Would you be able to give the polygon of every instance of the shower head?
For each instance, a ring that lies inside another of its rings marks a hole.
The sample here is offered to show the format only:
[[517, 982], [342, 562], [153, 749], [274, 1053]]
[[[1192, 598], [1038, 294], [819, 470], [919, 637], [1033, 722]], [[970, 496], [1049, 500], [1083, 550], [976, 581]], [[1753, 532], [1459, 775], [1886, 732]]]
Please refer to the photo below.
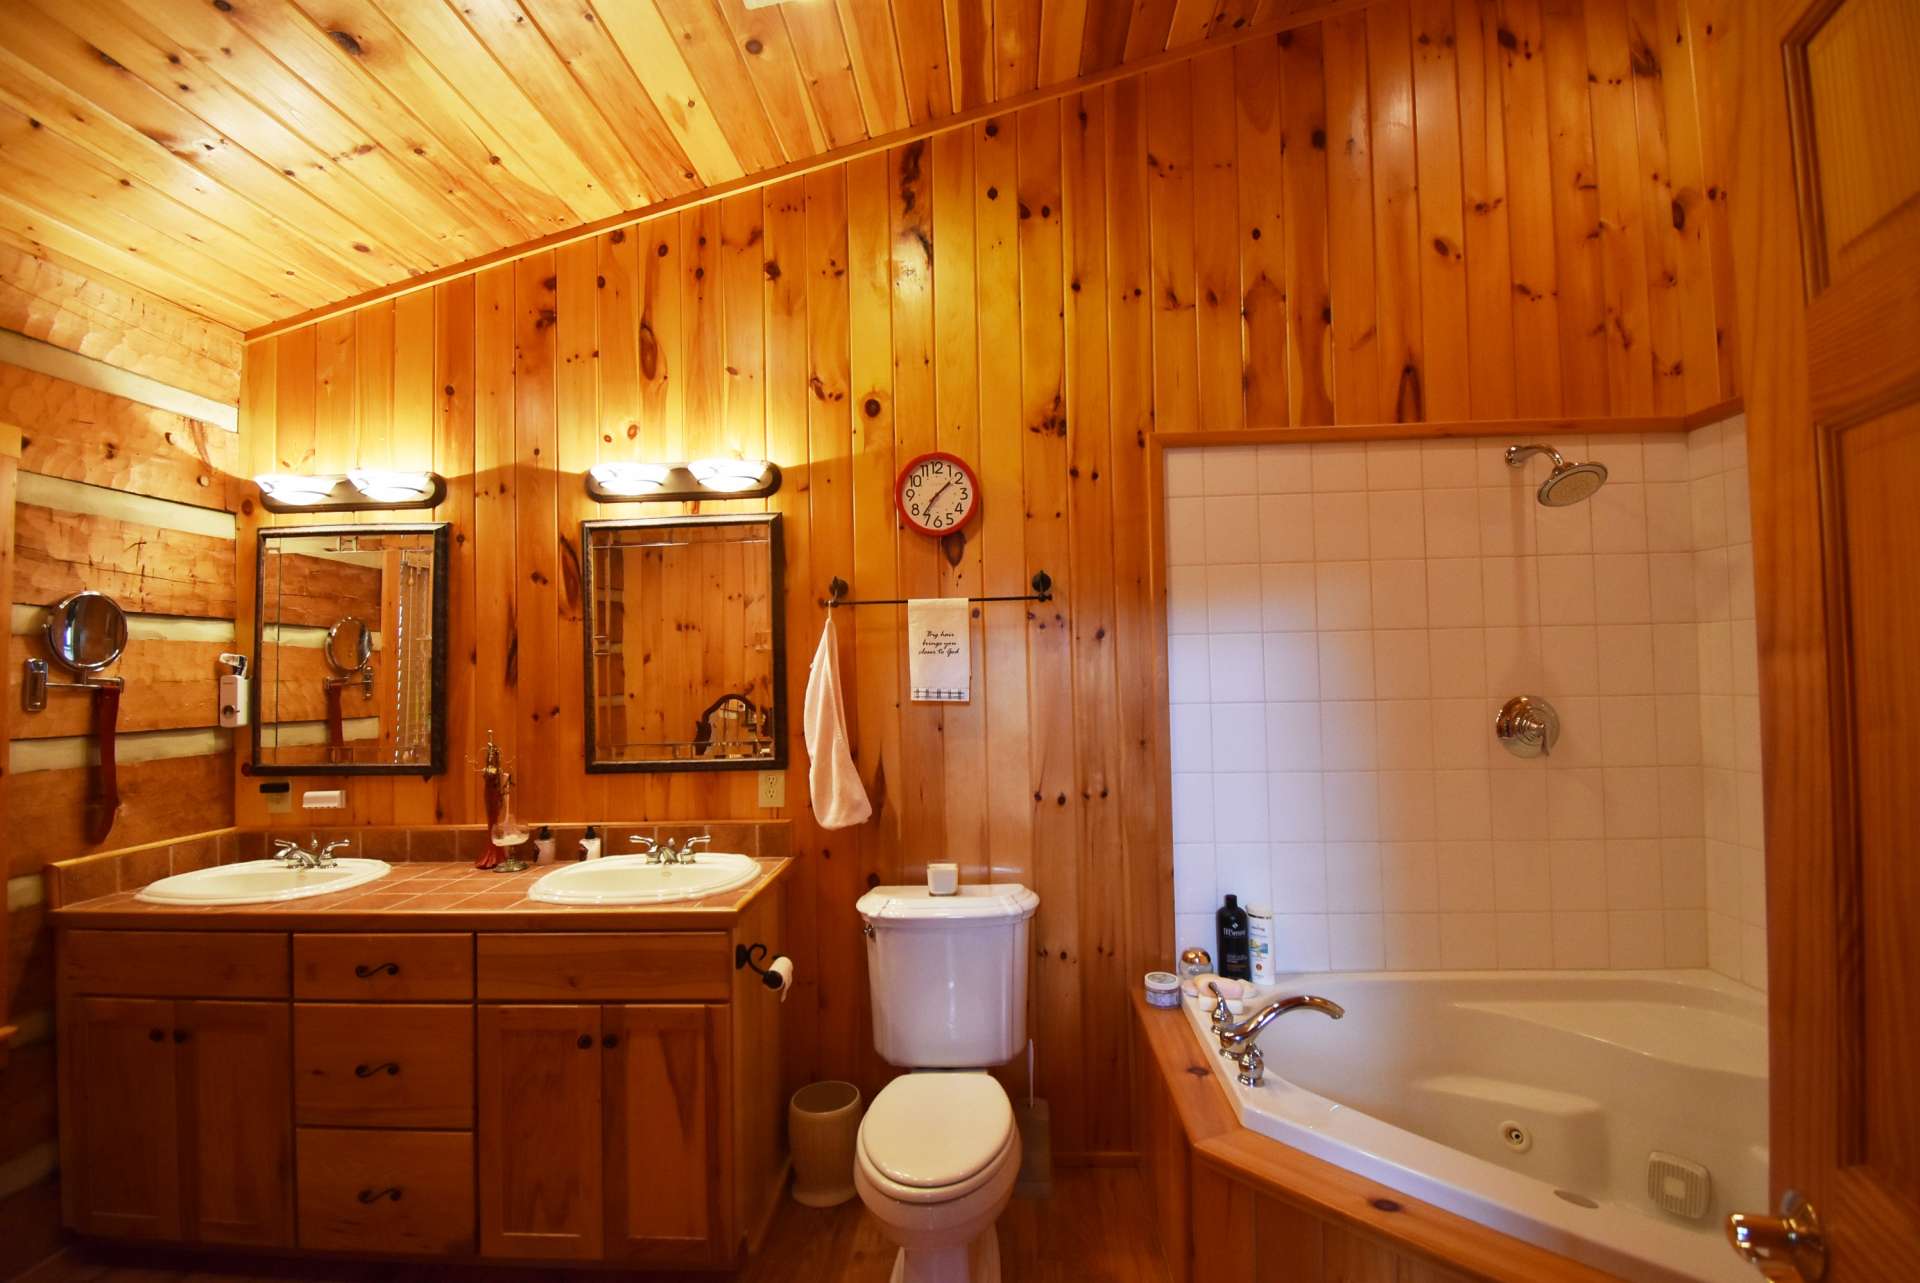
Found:
[[1608, 478], [1608, 468], [1597, 462], [1569, 463], [1553, 447], [1536, 444], [1523, 446], [1509, 446], [1505, 455], [1509, 467], [1520, 468], [1531, 455], [1544, 453], [1552, 458], [1553, 466], [1549, 475], [1541, 484], [1537, 493], [1538, 500], [1543, 506], [1560, 507], [1575, 504], [1592, 496]]

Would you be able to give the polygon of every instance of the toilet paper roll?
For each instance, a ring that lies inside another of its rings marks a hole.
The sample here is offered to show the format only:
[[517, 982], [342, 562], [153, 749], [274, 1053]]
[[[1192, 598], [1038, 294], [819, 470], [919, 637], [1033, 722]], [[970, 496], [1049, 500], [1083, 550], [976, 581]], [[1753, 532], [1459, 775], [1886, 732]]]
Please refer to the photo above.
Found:
[[775, 958], [766, 969], [767, 986], [777, 989], [782, 1003], [786, 1001], [793, 979], [794, 967], [791, 959], [783, 955]]

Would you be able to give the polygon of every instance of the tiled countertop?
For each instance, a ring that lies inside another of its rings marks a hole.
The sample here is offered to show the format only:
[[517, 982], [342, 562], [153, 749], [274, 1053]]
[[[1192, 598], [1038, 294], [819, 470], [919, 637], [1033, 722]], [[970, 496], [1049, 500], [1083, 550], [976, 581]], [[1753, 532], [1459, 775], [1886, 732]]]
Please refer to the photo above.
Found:
[[564, 906], [531, 901], [526, 895], [535, 880], [554, 866], [533, 866], [520, 873], [500, 874], [477, 870], [467, 863], [418, 862], [393, 864], [391, 872], [375, 882], [337, 893], [274, 903], [227, 906], [170, 906], [139, 901], [132, 890], [118, 891], [54, 909], [53, 922], [65, 928], [334, 931], [456, 930], [625, 930], [648, 929], [725, 930], [748, 903], [785, 873], [791, 860], [762, 858], [762, 875], [745, 887], [697, 899], [661, 904], [621, 906]]

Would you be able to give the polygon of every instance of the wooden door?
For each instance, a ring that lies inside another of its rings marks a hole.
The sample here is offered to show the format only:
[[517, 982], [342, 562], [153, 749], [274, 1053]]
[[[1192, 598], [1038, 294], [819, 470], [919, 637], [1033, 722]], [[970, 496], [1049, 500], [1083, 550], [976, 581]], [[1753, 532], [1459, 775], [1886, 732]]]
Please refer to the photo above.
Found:
[[63, 1003], [59, 1024], [63, 1187], [68, 1225], [82, 1233], [120, 1238], [175, 1239], [182, 1233], [176, 1058], [173, 1039], [175, 1004], [165, 1000], [81, 996]]
[[482, 1255], [545, 1259], [589, 1259], [601, 1256], [603, 1099], [601, 1007], [595, 1005], [481, 1005], [478, 1015], [477, 1131]]
[[292, 1244], [293, 1144], [290, 1098], [291, 1039], [289, 1009], [284, 1002], [194, 1000], [177, 1002], [175, 1035], [181, 1086], [182, 1184], [187, 1192], [186, 1220], [189, 1238], [201, 1242], [272, 1246]]
[[607, 1095], [606, 1199], [609, 1257], [653, 1264], [701, 1264], [719, 1260], [726, 1253], [722, 1226], [726, 1178], [721, 1159], [721, 1084], [727, 1080], [725, 1007], [713, 1005], [630, 1005], [605, 1008], [604, 1049]]
[[[1920, 865], [1913, 836], [1920, 827], [1920, 590], [1920, 96], [1920, 8], [1910, 0], [1762, 0], [1718, 6], [1739, 81], [1728, 132], [1733, 161], [1730, 201], [1749, 430], [1763, 719], [1772, 1055], [1771, 1155], [1774, 1195], [1799, 1190], [1818, 1211], [1834, 1283], [1920, 1278], [1920, 930]], [[1792, 1264], [1783, 1250], [1770, 1266], [1777, 1278]]]

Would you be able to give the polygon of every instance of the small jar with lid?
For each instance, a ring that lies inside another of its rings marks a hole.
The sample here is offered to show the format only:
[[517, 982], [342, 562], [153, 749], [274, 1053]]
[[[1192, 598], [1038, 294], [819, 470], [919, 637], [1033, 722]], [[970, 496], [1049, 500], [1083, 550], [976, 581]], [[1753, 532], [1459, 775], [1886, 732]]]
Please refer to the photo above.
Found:
[[1144, 976], [1146, 1002], [1152, 1006], [1164, 1008], [1176, 1008], [1180, 1005], [1181, 993], [1181, 979], [1172, 973], [1163, 971], [1151, 971]]

